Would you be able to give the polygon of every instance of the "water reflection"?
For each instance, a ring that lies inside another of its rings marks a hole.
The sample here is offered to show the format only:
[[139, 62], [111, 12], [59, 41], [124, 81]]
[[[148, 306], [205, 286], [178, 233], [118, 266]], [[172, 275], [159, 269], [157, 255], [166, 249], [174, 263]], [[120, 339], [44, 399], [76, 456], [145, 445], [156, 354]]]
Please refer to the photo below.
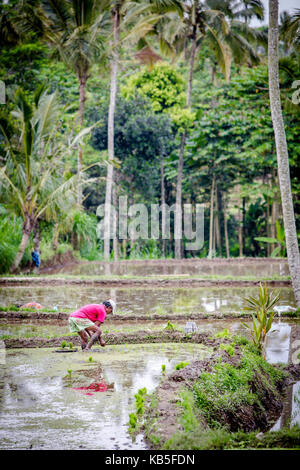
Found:
[[[217, 312], [240, 311], [244, 305], [243, 298], [250, 295], [257, 296], [257, 287], [220, 287], [212, 288], [208, 287], [178, 288], [148, 288], [144, 287], [126, 288], [115, 288], [111, 289], [85, 285], [76, 286], [72, 285], [54, 286], [14, 286], [0, 287], [0, 305], [23, 304], [31, 301], [35, 301], [41, 304], [46, 308], [52, 308], [56, 306], [60, 309], [69, 309], [74, 310], [87, 303], [99, 303], [108, 298], [114, 298], [117, 303], [117, 312], [125, 312], [133, 314], [164, 313], [180, 313]], [[280, 294], [280, 300], [282, 305], [296, 306], [295, 300], [292, 288], [286, 287], [270, 289]]]
[[[290, 339], [292, 335], [292, 329], [297, 327], [284, 322], [279, 321], [274, 323], [266, 338], [266, 344], [265, 349], [267, 361], [273, 364], [287, 364], [294, 357], [293, 349], [297, 347], [298, 341], [294, 341], [292, 345], [290, 343]], [[288, 386], [285, 395], [283, 403], [283, 409], [281, 415], [271, 429], [271, 431], [277, 431], [287, 426], [291, 427], [295, 425], [300, 425], [300, 381]], [[298, 362], [293, 361], [294, 364]]]
[[93, 351], [92, 355], [97, 368], [100, 363], [105, 383], [114, 383], [114, 389], [88, 396], [80, 393], [65, 384], [63, 378], [68, 370], [72, 370], [72, 375], [76, 377], [76, 371], [91, 367], [85, 354], [80, 352], [74, 353], [69, 357], [54, 353], [49, 349], [8, 350], [6, 361], [0, 371], [0, 449], [7, 449], [120, 449], [145, 449], [146, 445], [141, 434], [133, 443], [128, 433], [127, 426], [129, 413], [135, 411], [134, 395], [139, 388], [146, 387], [148, 392], [152, 392], [160, 381], [162, 364], [166, 364], [167, 373], [171, 371], [178, 362], [207, 357], [210, 352], [199, 345], [160, 345], [140, 345], [108, 346], [100, 352]]
[[246, 260], [231, 260], [228, 262], [225, 260], [208, 260], [204, 259], [200, 260], [154, 260], [132, 261], [106, 262], [91, 262], [79, 264], [71, 264], [49, 271], [53, 274], [92, 275], [146, 276], [159, 275], [193, 275], [202, 276], [213, 275], [236, 276], [246, 276], [251, 275], [260, 277], [263, 276], [289, 276], [289, 270], [287, 261], [267, 260], [254, 260], [250, 261]]

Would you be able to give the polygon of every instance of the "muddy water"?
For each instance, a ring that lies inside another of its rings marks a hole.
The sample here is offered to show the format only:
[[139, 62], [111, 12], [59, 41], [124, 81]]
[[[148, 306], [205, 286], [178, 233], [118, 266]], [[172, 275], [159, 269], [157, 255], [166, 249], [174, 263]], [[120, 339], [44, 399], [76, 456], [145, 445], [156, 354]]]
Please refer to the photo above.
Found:
[[57, 273], [77, 275], [122, 275], [141, 276], [164, 275], [191, 275], [204, 276], [211, 275], [234, 276], [246, 276], [250, 275], [259, 277], [264, 276], [285, 276], [289, 275], [289, 269], [286, 261], [277, 261], [253, 260], [250, 262], [246, 260], [230, 260], [230, 263], [225, 260], [198, 260], [178, 261], [174, 260], [130, 261], [112, 262], [108, 263], [102, 262], [93, 262], [78, 264], [72, 264], [55, 269], [51, 269], [51, 273]]
[[[152, 392], [161, 379], [161, 368], [164, 363], [168, 374], [178, 362], [207, 357], [211, 352], [199, 345], [159, 345], [108, 346], [99, 352], [92, 351], [93, 364], [89, 362], [87, 354], [80, 352], [65, 354], [53, 353], [53, 349], [37, 349], [8, 350], [2, 360], [0, 378], [0, 449], [122, 449], [147, 449], [141, 434], [133, 442], [128, 432], [128, 415], [135, 410], [134, 395], [139, 388], [146, 387], [148, 392]], [[81, 386], [87, 387], [96, 381], [110, 385], [107, 391], [87, 394], [81, 390], [75, 390]], [[71, 378], [68, 378], [68, 370], [71, 370]]]
[[[13, 323], [4, 321], [4, 319], [0, 319], [0, 339], [11, 338], [58, 337], [69, 335], [69, 329], [67, 321], [60, 321], [58, 325], [56, 321], [50, 321], [32, 320], [29, 322], [18, 321]], [[128, 321], [124, 320], [115, 322], [110, 320], [105, 322], [102, 328], [104, 335], [107, 333], [131, 333], [142, 330], [157, 331], [161, 331], [167, 327], [167, 321], [157, 321], [159, 320], [137, 322], [133, 321]], [[210, 332], [213, 334], [221, 332], [226, 328], [231, 334], [246, 334], [249, 332], [242, 325], [240, 320], [232, 320], [202, 319], [195, 322], [199, 332]], [[183, 332], [186, 325], [186, 321], [182, 321], [172, 320], [171, 322], [175, 329]], [[248, 320], [242, 320], [246, 323], [250, 325]], [[72, 335], [69, 340], [72, 341]]]
[[[148, 288], [144, 287], [126, 288], [102, 288], [83, 285], [79, 286], [66, 285], [60, 286], [14, 286], [0, 287], [0, 305], [23, 304], [31, 301], [35, 301], [41, 304], [46, 308], [53, 308], [74, 310], [85, 304], [94, 303], [100, 303], [107, 298], [114, 298], [117, 303], [117, 313], [124, 312], [136, 314], [167, 313], [193, 313], [204, 312], [208, 313], [240, 311], [243, 306], [243, 298], [250, 295], [257, 296], [259, 290], [258, 287], [222, 287], [210, 288], [206, 287], [180, 288]], [[295, 300], [292, 288], [283, 287], [281, 288], [271, 288], [270, 292], [276, 291], [280, 294], [280, 304], [296, 306]]]

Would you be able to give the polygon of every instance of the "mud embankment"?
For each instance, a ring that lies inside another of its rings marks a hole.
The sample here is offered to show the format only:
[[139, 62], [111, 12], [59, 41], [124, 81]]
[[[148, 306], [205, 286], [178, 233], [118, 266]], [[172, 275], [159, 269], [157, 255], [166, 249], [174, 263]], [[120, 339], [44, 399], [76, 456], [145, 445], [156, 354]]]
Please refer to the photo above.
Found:
[[[168, 314], [135, 314], [115, 315], [106, 319], [106, 323], [118, 321], [155, 321], [186, 321], [206, 319], [224, 319], [251, 318], [251, 314], [246, 312], [230, 312], [226, 313], [216, 312], [198, 312], [200, 313], [176, 314], [172, 313]], [[45, 320], [50, 322], [63, 321], [67, 321], [70, 314], [61, 312], [55, 313], [31, 312], [33, 313], [25, 312], [8, 312], [0, 311], [0, 319], [4, 319], [5, 321], [18, 322], [29, 320]]]
[[[101, 279], [82, 279], [37, 277], [0, 277], [0, 285], [8, 286], [39, 285], [47, 285], [51, 286], [60, 285], [87, 285], [103, 287], [147, 287], [151, 288], [156, 287], [244, 287], [259, 286], [260, 280], [207, 279], [194, 278], [182, 275], [180, 278], [145, 278], [129, 279], [115, 278]], [[267, 287], [287, 287], [291, 286], [291, 280], [266, 280]]]
[[[222, 340], [213, 338], [210, 333], [199, 333], [187, 334], [177, 331], [147, 331], [142, 330], [132, 333], [106, 333], [102, 335], [107, 345], [132, 344], [155, 343], [195, 343], [214, 348], [218, 348], [218, 347]], [[35, 337], [31, 338], [16, 338], [4, 339], [5, 347], [9, 349], [14, 348], [44, 348], [57, 347], [61, 346], [62, 341], [72, 342], [73, 346], [80, 346], [80, 337], [67, 335], [62, 337], [46, 338]], [[96, 342], [94, 347], [98, 347]]]
[[[179, 420], [183, 411], [179, 405], [181, 401], [180, 393], [184, 388], [190, 390], [203, 372], [211, 373], [221, 357], [222, 363], [229, 363], [238, 369], [242, 356], [237, 350], [233, 358], [224, 351], [219, 350], [213, 357], [199, 361], [193, 361], [183, 369], [171, 373], [156, 389], [152, 398], [157, 405], [147, 407], [143, 428], [150, 448], [155, 449], [163, 449], [166, 442], [173, 436], [183, 431], [183, 427]], [[259, 406], [249, 404], [245, 405], [238, 403], [229, 410], [222, 410], [216, 420], [226, 426], [230, 432], [243, 431], [247, 432], [254, 431], [267, 431], [279, 417], [283, 408], [283, 396], [288, 385], [300, 380], [300, 364], [290, 364], [283, 367], [286, 374], [284, 378], [276, 383], [274, 388], [268, 384], [269, 378], [264, 374], [254, 373], [249, 388], [253, 394], [258, 392], [261, 398]], [[154, 433], [159, 444], [155, 445], [150, 438]]]

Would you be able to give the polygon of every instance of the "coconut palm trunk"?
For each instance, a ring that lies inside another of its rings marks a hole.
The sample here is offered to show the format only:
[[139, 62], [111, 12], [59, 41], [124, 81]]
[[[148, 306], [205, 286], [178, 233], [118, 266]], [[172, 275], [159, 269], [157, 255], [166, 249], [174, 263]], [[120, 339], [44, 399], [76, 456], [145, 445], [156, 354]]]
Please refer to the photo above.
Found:
[[224, 223], [224, 231], [225, 241], [226, 253], [226, 257], [229, 258], [230, 256], [229, 248], [228, 229], [227, 210], [227, 204], [226, 197], [223, 197], [222, 195], [223, 205]]
[[[183, 167], [184, 159], [184, 154], [185, 146], [187, 135], [187, 131], [185, 130], [181, 137], [181, 143], [178, 164], [177, 178], [176, 195], [175, 227], [175, 259], [181, 259], [182, 255], [182, 187]], [[190, 108], [191, 104], [191, 100], [192, 86], [194, 65], [197, 45], [197, 27], [195, 24], [193, 34], [193, 40], [189, 64], [189, 74], [187, 90], [186, 107]]]
[[278, 0], [269, 0], [269, 21], [268, 44], [269, 91], [271, 109], [271, 113], [275, 138], [278, 168], [278, 173], [281, 196], [283, 217], [289, 267], [294, 293], [298, 307], [300, 306], [300, 261], [292, 197], [287, 144], [281, 106], [279, 83], [278, 56]]
[[28, 214], [25, 219], [23, 225], [23, 230], [22, 239], [17, 253], [14, 261], [10, 269], [11, 274], [12, 273], [16, 273], [18, 271], [20, 263], [24, 255], [25, 250], [27, 246], [29, 239], [31, 233], [33, 228], [33, 223], [31, 218]]
[[[83, 126], [84, 120], [85, 102], [86, 98], [85, 97], [85, 91], [87, 80], [87, 70], [78, 73], [79, 87], [79, 122], [80, 130]], [[83, 152], [82, 147], [83, 146], [79, 145], [78, 154], [77, 170], [78, 178], [77, 204], [81, 207], [82, 203], [82, 190], [81, 177], [83, 157]]]
[[110, 253], [110, 230], [111, 208], [113, 177], [113, 166], [112, 162], [114, 158], [114, 118], [116, 97], [117, 83], [118, 59], [119, 59], [118, 46], [120, 35], [120, 13], [117, 8], [114, 12], [113, 24], [114, 34], [114, 39], [112, 55], [113, 55], [112, 61], [111, 74], [110, 100], [108, 120], [108, 156], [109, 160], [107, 172], [106, 185], [105, 207], [104, 226], [104, 259], [109, 261]]
[[162, 218], [162, 256], [164, 259], [166, 252], [166, 241], [165, 237], [166, 227], [166, 216], [165, 197], [165, 193], [164, 172], [164, 166], [163, 155], [161, 158], [160, 166], [161, 186], [161, 198]]
[[215, 173], [213, 174], [211, 190], [210, 207], [210, 218], [209, 237], [209, 249], [208, 258], [210, 259], [214, 256], [213, 249], [213, 243], [214, 223], [214, 202], [215, 184]]

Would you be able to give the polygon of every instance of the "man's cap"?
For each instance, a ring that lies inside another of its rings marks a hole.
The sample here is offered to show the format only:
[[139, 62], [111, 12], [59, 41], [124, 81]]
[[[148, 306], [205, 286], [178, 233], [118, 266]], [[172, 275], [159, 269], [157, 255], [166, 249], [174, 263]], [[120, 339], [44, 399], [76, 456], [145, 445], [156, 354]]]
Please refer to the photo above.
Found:
[[114, 313], [116, 308], [116, 304], [114, 300], [110, 299], [108, 299], [108, 301], [110, 304], [112, 308], [112, 313]]

